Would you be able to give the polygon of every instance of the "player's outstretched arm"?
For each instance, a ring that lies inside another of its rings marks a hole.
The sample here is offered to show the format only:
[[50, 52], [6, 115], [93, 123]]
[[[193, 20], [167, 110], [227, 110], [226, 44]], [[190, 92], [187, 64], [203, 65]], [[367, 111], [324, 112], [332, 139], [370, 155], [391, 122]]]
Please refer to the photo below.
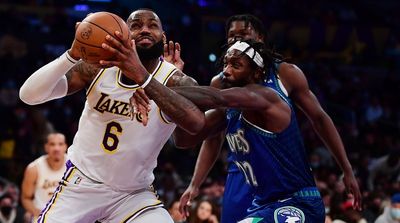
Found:
[[254, 110], [267, 109], [278, 103], [284, 103], [279, 97], [275, 91], [257, 84], [251, 84], [244, 87], [235, 87], [221, 90], [213, 87], [204, 86], [172, 87], [174, 91], [187, 98], [197, 105], [201, 109], [205, 110], [217, 108], [236, 108], [248, 110]]
[[344, 174], [344, 181], [346, 188], [354, 197], [353, 208], [361, 210], [361, 194], [356, 180], [353, 173], [352, 168], [345, 151], [343, 143], [335, 126], [332, 120], [326, 112], [324, 111], [315, 95], [310, 90], [306, 78], [302, 71], [296, 65], [285, 63], [281, 65], [280, 74], [286, 80], [290, 82], [289, 86], [291, 87], [289, 96], [294, 100], [296, 104], [306, 115], [312, 124], [315, 131], [324, 143], [326, 147], [330, 150]]
[[87, 64], [82, 61], [79, 61], [80, 55], [78, 51], [73, 44], [70, 50], [61, 55], [60, 57], [45, 65], [33, 73], [25, 82], [20, 89], [19, 93], [21, 100], [30, 105], [40, 104], [55, 99], [60, 98], [84, 88], [90, 84], [96, 74], [99, 72], [100, 68]]
[[274, 90], [255, 84], [244, 87], [238, 87], [221, 90], [213, 87], [203, 86], [181, 87], [174, 87], [173, 90], [187, 98], [197, 105], [200, 108], [204, 110], [213, 109], [210, 111], [206, 112], [206, 120], [204, 128], [195, 136], [187, 137], [181, 137], [176, 130], [175, 132], [176, 140], [175, 142], [178, 147], [185, 147], [183, 148], [194, 146], [206, 138], [211, 134], [221, 131], [226, 124], [226, 122], [223, 109], [214, 109], [212, 108], [238, 108], [244, 110], [257, 110], [263, 112], [268, 112], [276, 117], [276, 120], [282, 121], [283, 125], [288, 122], [287, 118], [290, 114], [290, 110], [285, 102], [283, 102]]

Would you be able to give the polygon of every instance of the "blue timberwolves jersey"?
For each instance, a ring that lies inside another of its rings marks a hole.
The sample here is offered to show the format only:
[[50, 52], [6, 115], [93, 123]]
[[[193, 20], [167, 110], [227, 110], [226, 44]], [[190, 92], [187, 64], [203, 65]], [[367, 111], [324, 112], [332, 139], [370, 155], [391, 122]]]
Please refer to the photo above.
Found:
[[229, 161], [231, 162], [229, 166], [229, 171], [243, 171], [246, 181], [254, 189], [254, 197], [256, 204], [263, 204], [285, 198], [290, 195], [306, 187], [313, 187], [315, 184], [307, 158], [306, 153], [293, 108], [289, 99], [285, 94], [285, 90], [282, 88], [274, 69], [271, 70], [263, 84], [267, 87], [274, 89], [280, 96], [284, 100], [288, 103], [291, 109], [291, 121], [288, 127], [280, 133], [273, 133], [263, 129], [251, 123], [244, 118], [239, 110], [235, 109], [228, 109], [227, 114], [228, 125], [226, 136], [230, 151]]

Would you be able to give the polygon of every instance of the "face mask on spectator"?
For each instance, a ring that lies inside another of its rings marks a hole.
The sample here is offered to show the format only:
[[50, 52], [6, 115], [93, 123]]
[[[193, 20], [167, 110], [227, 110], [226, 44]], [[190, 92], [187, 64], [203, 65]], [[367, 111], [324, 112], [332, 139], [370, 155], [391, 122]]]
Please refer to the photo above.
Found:
[[12, 207], [10, 206], [2, 206], [0, 210], [4, 217], [5, 216], [9, 216], [12, 210]]
[[330, 207], [325, 207], [325, 213], [328, 214], [330, 213]]
[[400, 220], [400, 208], [391, 208], [390, 215], [391, 213], [392, 218], [396, 220]]

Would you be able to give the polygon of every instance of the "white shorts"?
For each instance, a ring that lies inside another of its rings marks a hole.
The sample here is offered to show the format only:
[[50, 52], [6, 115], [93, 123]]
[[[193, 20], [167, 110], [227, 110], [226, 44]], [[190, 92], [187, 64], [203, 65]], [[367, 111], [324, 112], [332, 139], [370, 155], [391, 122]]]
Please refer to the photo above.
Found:
[[162, 203], [151, 188], [145, 188], [141, 190], [130, 192], [115, 191], [108, 186], [90, 179], [81, 172], [69, 161], [67, 164], [67, 169], [60, 183], [51, 199], [43, 210], [38, 220], [38, 223], [43, 223], [47, 222], [52, 223], [93, 223], [96, 221], [107, 223], [121, 223], [144, 222], [139, 219], [151, 219], [163, 223], [173, 223], [172, 219], [164, 208]]

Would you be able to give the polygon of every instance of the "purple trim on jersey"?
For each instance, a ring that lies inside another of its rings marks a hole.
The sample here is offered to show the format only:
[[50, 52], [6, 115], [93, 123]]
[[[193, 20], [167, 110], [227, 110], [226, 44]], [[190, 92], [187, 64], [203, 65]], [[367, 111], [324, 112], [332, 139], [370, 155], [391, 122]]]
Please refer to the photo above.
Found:
[[45, 216], [46, 214], [49, 210], [57, 197], [57, 195], [61, 192], [62, 188], [62, 186], [65, 186], [65, 182], [69, 177], [75, 168], [75, 165], [69, 160], [67, 160], [66, 165], [66, 170], [62, 179], [54, 192], [52, 197], [47, 203], [45, 207], [41, 212], [37, 221], [37, 223], [44, 223], [45, 221]]
[[72, 167], [76, 167], [75, 166], [70, 160], [67, 160], [66, 165], [67, 170]]

